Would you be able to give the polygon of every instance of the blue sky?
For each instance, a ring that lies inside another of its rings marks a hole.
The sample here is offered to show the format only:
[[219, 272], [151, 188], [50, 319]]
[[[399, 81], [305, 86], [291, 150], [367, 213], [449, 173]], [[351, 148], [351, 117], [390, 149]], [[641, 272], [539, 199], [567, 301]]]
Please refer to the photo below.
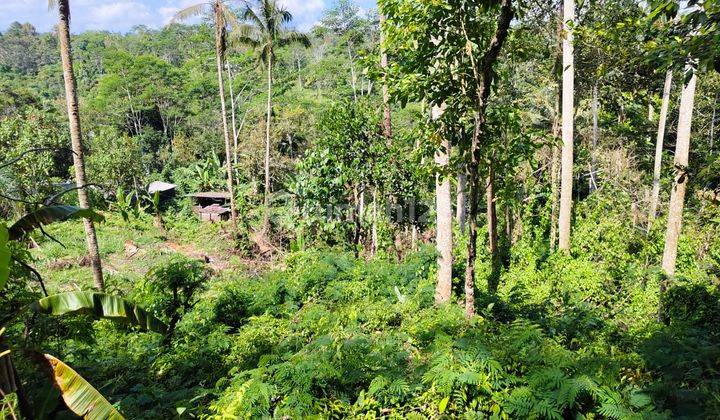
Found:
[[[84, 31], [98, 29], [125, 32], [137, 25], [145, 25], [156, 28], [166, 24], [175, 13], [185, 7], [205, 0], [70, 0], [72, 15], [72, 31], [76, 33]], [[56, 12], [47, 10], [47, 0], [0, 0], [0, 31], [5, 30], [12, 21], [31, 22], [40, 31], [49, 31], [57, 20]], [[318, 20], [326, 8], [333, 4], [335, 0], [280, 0], [293, 14], [295, 18], [294, 24], [298, 29], [305, 30], [311, 28]], [[356, 4], [363, 9], [375, 8], [376, 0], [355, 0]]]

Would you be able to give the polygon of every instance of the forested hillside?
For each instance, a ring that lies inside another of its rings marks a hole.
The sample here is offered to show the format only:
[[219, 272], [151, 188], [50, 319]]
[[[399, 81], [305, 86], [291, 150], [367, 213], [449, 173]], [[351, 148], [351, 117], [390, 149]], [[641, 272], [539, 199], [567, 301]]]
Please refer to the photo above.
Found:
[[376, 9], [364, 11], [351, 0], [334, 0], [310, 31], [298, 31], [282, 0], [213, 0], [179, 11], [168, 25], [139, 26], [126, 33], [73, 30], [72, 15], [84, 2], [50, 0], [58, 24], [48, 33], [18, 21], [0, 30], [0, 409], [3, 418], [461, 418], [717, 418], [720, 414], [720, 190], [720, 1], [674, 1], [378, 0]]

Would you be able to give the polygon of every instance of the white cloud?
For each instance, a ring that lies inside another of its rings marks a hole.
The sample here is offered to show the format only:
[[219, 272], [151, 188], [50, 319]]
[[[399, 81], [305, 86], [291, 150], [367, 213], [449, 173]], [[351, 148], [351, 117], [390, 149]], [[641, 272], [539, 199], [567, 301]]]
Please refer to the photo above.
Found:
[[[169, 23], [172, 17], [180, 10], [204, 0], [70, 0], [72, 11], [72, 31], [76, 33], [92, 29], [100, 29], [121, 32], [126, 32], [138, 24], [158, 28]], [[49, 31], [57, 21], [57, 12], [47, 10], [47, 0], [0, 0], [0, 31], [4, 30], [12, 21], [29, 22], [41, 31]], [[294, 19], [291, 25], [300, 30], [308, 30], [319, 20], [323, 11], [336, 0], [280, 0], [281, 4], [293, 13]], [[355, 0], [360, 7], [369, 8], [375, 7], [375, 0]], [[190, 23], [199, 22], [198, 18], [190, 21]]]
[[158, 24], [157, 19], [151, 11], [149, 7], [144, 4], [134, 1], [115, 1], [115, 2], [104, 4], [91, 8], [83, 17], [82, 22], [78, 22], [79, 25], [87, 29], [101, 29], [126, 30], [138, 25], [147, 25], [152, 26]]
[[325, 0], [280, 0], [280, 3], [292, 13], [294, 18], [292, 25], [296, 26], [299, 30], [308, 30], [316, 23], [323, 10], [325, 10]]

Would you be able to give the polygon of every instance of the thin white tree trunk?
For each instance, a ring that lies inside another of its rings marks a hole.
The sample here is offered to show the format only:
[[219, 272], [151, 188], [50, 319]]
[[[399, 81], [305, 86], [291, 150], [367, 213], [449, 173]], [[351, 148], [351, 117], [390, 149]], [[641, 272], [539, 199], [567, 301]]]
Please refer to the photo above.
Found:
[[222, 45], [221, 26], [219, 26], [224, 24], [221, 15], [220, 6], [216, 2], [215, 6], [216, 40], [216, 61], [222, 121], [222, 126], [225, 145], [225, 163], [227, 175], [227, 189], [230, 196], [231, 214], [231, 223], [234, 235], [238, 236], [237, 214], [234, 191], [233, 173], [232, 166], [231, 144], [229, 135], [225, 97], [223, 71], [224, 49], [225, 45]]
[[371, 253], [373, 256], [376, 255], [378, 248], [378, 216], [377, 209], [378, 191], [377, 187], [374, 187], [372, 197], [373, 195], [372, 216], [372, 234]]
[[597, 148], [599, 141], [599, 99], [598, 86], [596, 82], [593, 87], [592, 98], [592, 118], [593, 122], [592, 131], [592, 145], [590, 153], [591, 154], [590, 173], [589, 190], [592, 192], [597, 190], [596, 170], [597, 152]]
[[668, 70], [666, 74], [663, 91], [661, 108], [659, 118], [654, 160], [653, 183], [652, 191], [650, 199], [650, 206], [648, 216], [648, 224], [647, 229], [649, 232], [657, 215], [657, 209], [659, 202], [660, 184], [660, 180], [662, 164], [662, 154], [670, 96], [672, 84], [672, 71]]
[[[82, 134], [80, 123], [79, 107], [77, 97], [76, 82], [74, 74], [69, 27], [70, 15], [69, 0], [59, 0], [58, 4], [59, 12], [58, 36], [60, 47], [67, 109], [76, 182], [79, 207], [90, 208], [90, 203], [87, 192]], [[92, 269], [94, 285], [98, 290], [104, 291], [104, 281], [98, 243], [93, 221], [87, 218], [83, 220], [87, 247]]]
[[351, 79], [351, 89], [352, 87], [354, 101], [357, 102], [357, 78], [355, 70], [354, 61], [351, 50], [351, 43], [348, 43], [347, 46], [348, 57], [350, 61]]
[[668, 215], [668, 221], [663, 256], [662, 267], [667, 276], [671, 276], [675, 274], [678, 240], [681, 232], [684, 201], [688, 180], [688, 170], [690, 143], [691, 127], [697, 76], [692, 68], [688, 65], [685, 70], [693, 72], [691, 78], [683, 87], [681, 95], [674, 165], [676, 169], [675, 179], [671, 193]]
[[[438, 253], [438, 276], [435, 294], [435, 303], [440, 304], [448, 302], [451, 296], [452, 278], [452, 264], [453, 260], [452, 249], [453, 242], [452, 233], [452, 209], [451, 184], [448, 176], [437, 174], [436, 179], [436, 245]], [[435, 154], [435, 161], [441, 171], [446, 170], [449, 164], [451, 148], [449, 140], [444, 138], [442, 142], [442, 146]], [[445, 107], [432, 107], [432, 118], [436, 120], [442, 115]]]
[[563, 251], [570, 251], [570, 239], [572, 204], [573, 176], [573, 138], [574, 124], [573, 120], [574, 114], [574, 60], [573, 33], [575, 10], [574, 0], [564, 0], [563, 17], [564, 24], [563, 53], [563, 76], [562, 109], [562, 142], [563, 140], [561, 163], [561, 192], [559, 218], [559, 249]]

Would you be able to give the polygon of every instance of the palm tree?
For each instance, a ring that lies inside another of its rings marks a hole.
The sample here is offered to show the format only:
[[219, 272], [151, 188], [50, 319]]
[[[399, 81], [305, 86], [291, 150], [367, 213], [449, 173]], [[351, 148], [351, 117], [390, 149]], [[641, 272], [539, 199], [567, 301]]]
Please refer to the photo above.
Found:
[[272, 73], [276, 49], [291, 44], [299, 44], [306, 47], [310, 47], [310, 41], [306, 35], [284, 28], [293, 18], [292, 14], [281, 6], [277, 0], [256, 0], [255, 8], [248, 4], [242, 14], [243, 19], [250, 24], [241, 26], [234, 36], [239, 43], [249, 46], [259, 51], [258, 62], [263, 65], [267, 71], [267, 109], [264, 170], [265, 174], [265, 186], [263, 232], [267, 230], [269, 222], [269, 194], [271, 189], [270, 180], [270, 140], [272, 109]]
[[220, 101], [226, 157], [227, 187], [230, 198], [232, 227], [234, 234], [238, 236], [237, 214], [234, 191], [232, 160], [232, 149], [228, 127], [224, 88], [223, 71], [227, 46], [227, 33], [228, 27], [235, 28], [240, 27], [237, 18], [224, 0], [211, 0], [213, 1], [196, 4], [180, 11], [173, 17], [172, 22], [182, 21], [205, 13], [215, 21], [215, 31], [216, 61]]
[[[70, 13], [69, 0], [48, 0], [48, 9], [58, 8], [59, 18], [57, 33], [59, 41], [65, 87], [66, 101], [68, 114], [75, 175], [79, 205], [85, 208], [90, 207], [86, 186], [86, 181], [82, 134], [80, 124], [79, 109], [77, 97], [76, 82], [74, 75], [71, 49], [69, 25], [70, 21]], [[86, 241], [93, 274], [94, 286], [100, 290], [104, 290], [104, 281], [98, 243], [94, 225], [91, 219], [83, 218], [86, 237]]]

